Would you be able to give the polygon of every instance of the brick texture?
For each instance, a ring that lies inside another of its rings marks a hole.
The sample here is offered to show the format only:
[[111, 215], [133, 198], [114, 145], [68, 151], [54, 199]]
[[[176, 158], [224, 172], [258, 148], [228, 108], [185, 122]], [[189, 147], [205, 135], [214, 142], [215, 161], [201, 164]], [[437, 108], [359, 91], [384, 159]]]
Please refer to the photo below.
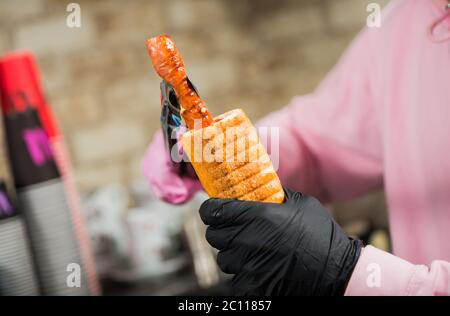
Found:
[[285, 105], [295, 95], [311, 92], [337, 60], [352, 38], [363, 25], [367, 15], [365, 10], [368, 0], [169, 0], [142, 0], [126, 1], [120, 0], [74, 1], [81, 5], [82, 28], [69, 29], [66, 25], [66, 6], [70, 1], [50, 0], [0, 0], [0, 53], [15, 49], [30, 49], [35, 53], [41, 70], [44, 88], [49, 102], [53, 106], [65, 134], [74, 165], [79, 189], [84, 193], [106, 183], [119, 182], [127, 184], [141, 177], [140, 165], [146, 146], [159, 126], [159, 79], [154, 73], [145, 48], [146, 38], [162, 33], [171, 34], [185, 57], [188, 73], [215, 115], [240, 106], [255, 120]]

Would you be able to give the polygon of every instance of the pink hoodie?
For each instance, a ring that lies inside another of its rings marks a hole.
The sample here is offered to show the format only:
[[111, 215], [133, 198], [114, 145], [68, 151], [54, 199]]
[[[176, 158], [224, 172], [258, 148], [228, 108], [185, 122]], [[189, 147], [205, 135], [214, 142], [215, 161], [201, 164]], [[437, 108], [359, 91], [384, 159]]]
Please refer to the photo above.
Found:
[[[450, 37], [450, 10], [445, 11], [446, 0], [395, 0], [383, 11], [381, 28], [366, 28], [355, 40], [339, 62], [313, 94], [296, 98], [285, 108], [266, 117], [258, 125], [280, 127], [280, 158], [278, 172], [284, 186], [318, 197], [324, 202], [344, 200], [384, 187], [389, 208], [390, 229], [395, 256], [370, 246], [365, 247], [349, 282], [345, 295], [450, 295]], [[152, 186], [158, 195], [170, 200], [165, 192], [175, 193], [174, 201], [181, 202], [192, 192], [192, 186], [173, 191], [181, 182], [173, 183], [175, 177], [163, 177], [164, 168], [151, 168], [150, 157], [156, 157], [156, 142], [150, 146], [144, 168]]]
[[[383, 11], [381, 28], [366, 28], [355, 40], [336, 66], [313, 94], [295, 98], [289, 106], [265, 118], [259, 126], [280, 126], [280, 165], [279, 174], [285, 186], [312, 194], [323, 201], [335, 201], [348, 199], [384, 186], [388, 203], [390, 227], [395, 256], [369, 246], [364, 249], [346, 291], [346, 295], [450, 295], [450, 40], [445, 40], [450, 32], [450, 10], [445, 14], [445, 2], [425, 0], [395, 0]], [[431, 36], [428, 32], [432, 24], [438, 21]]]

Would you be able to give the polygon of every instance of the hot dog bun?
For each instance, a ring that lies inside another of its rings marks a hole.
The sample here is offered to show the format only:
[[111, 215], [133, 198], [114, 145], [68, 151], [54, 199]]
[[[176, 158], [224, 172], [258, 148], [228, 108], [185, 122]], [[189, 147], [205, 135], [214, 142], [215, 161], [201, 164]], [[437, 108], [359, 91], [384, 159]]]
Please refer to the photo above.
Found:
[[279, 179], [272, 165], [270, 158], [260, 140], [254, 127], [242, 109], [236, 109], [216, 117], [212, 125], [199, 129], [190, 130], [182, 135], [181, 141], [184, 151], [190, 160], [205, 190], [210, 197], [219, 198], [234, 198], [242, 200], [260, 201], [276, 203], [282, 203], [284, 199], [284, 192]]

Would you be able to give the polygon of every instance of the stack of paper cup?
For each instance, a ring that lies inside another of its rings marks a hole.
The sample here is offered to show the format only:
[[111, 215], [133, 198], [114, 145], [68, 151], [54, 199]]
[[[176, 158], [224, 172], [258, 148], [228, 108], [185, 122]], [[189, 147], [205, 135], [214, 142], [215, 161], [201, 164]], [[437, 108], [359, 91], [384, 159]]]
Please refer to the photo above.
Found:
[[39, 295], [38, 283], [34, 269], [31, 253], [26, 235], [23, 219], [17, 215], [0, 220], [0, 295], [5, 296], [17, 296], [21, 295], [30, 296]]
[[42, 183], [33, 185], [18, 191], [18, 197], [26, 213], [27, 222], [32, 237], [31, 241], [35, 254], [36, 263], [38, 267], [44, 295], [90, 295], [82, 263], [80, 254], [75, 237], [70, 217], [70, 212], [65, 195], [64, 186], [59, 178]]
[[31, 54], [27, 52], [12, 52], [0, 59], [0, 97], [4, 119], [9, 153], [18, 200], [27, 225], [43, 295], [94, 295], [99, 293], [99, 288], [95, 273], [95, 268], [82, 216], [76, 201], [76, 191], [68, 174], [68, 156], [61, 150], [63, 142], [53, 113], [46, 102], [41, 88], [38, 69]]
[[39, 290], [37, 278], [32, 259], [32, 255], [22, 215], [17, 212], [17, 207], [13, 202], [15, 194], [13, 188], [7, 155], [7, 147], [4, 142], [4, 136], [3, 123], [0, 117], [0, 159], [0, 295], [6, 296], [33, 295], [39, 295]]

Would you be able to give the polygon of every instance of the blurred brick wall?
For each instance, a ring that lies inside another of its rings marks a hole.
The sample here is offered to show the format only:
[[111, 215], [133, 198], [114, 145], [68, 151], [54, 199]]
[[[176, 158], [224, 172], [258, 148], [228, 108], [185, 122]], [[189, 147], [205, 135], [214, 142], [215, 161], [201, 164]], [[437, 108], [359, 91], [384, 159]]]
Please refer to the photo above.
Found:
[[[80, 190], [85, 192], [105, 183], [114, 182], [128, 183], [140, 177], [140, 162], [153, 133], [159, 128], [159, 81], [152, 68], [145, 47], [146, 38], [162, 33], [171, 34], [185, 58], [190, 76], [215, 115], [236, 107], [243, 107], [254, 120], [287, 104], [294, 95], [311, 92], [333, 65], [354, 36], [364, 24], [367, 14], [365, 10], [368, 0], [172, 0], [134, 1], [112, 0], [80, 1], [83, 27], [71, 29], [66, 26], [66, 5], [72, 1], [50, 0], [0, 0], [0, 53], [15, 49], [28, 48], [36, 54], [41, 70], [48, 101], [53, 105], [68, 142]], [[383, 5], [388, 1], [384, 1], [375, 1]]]

